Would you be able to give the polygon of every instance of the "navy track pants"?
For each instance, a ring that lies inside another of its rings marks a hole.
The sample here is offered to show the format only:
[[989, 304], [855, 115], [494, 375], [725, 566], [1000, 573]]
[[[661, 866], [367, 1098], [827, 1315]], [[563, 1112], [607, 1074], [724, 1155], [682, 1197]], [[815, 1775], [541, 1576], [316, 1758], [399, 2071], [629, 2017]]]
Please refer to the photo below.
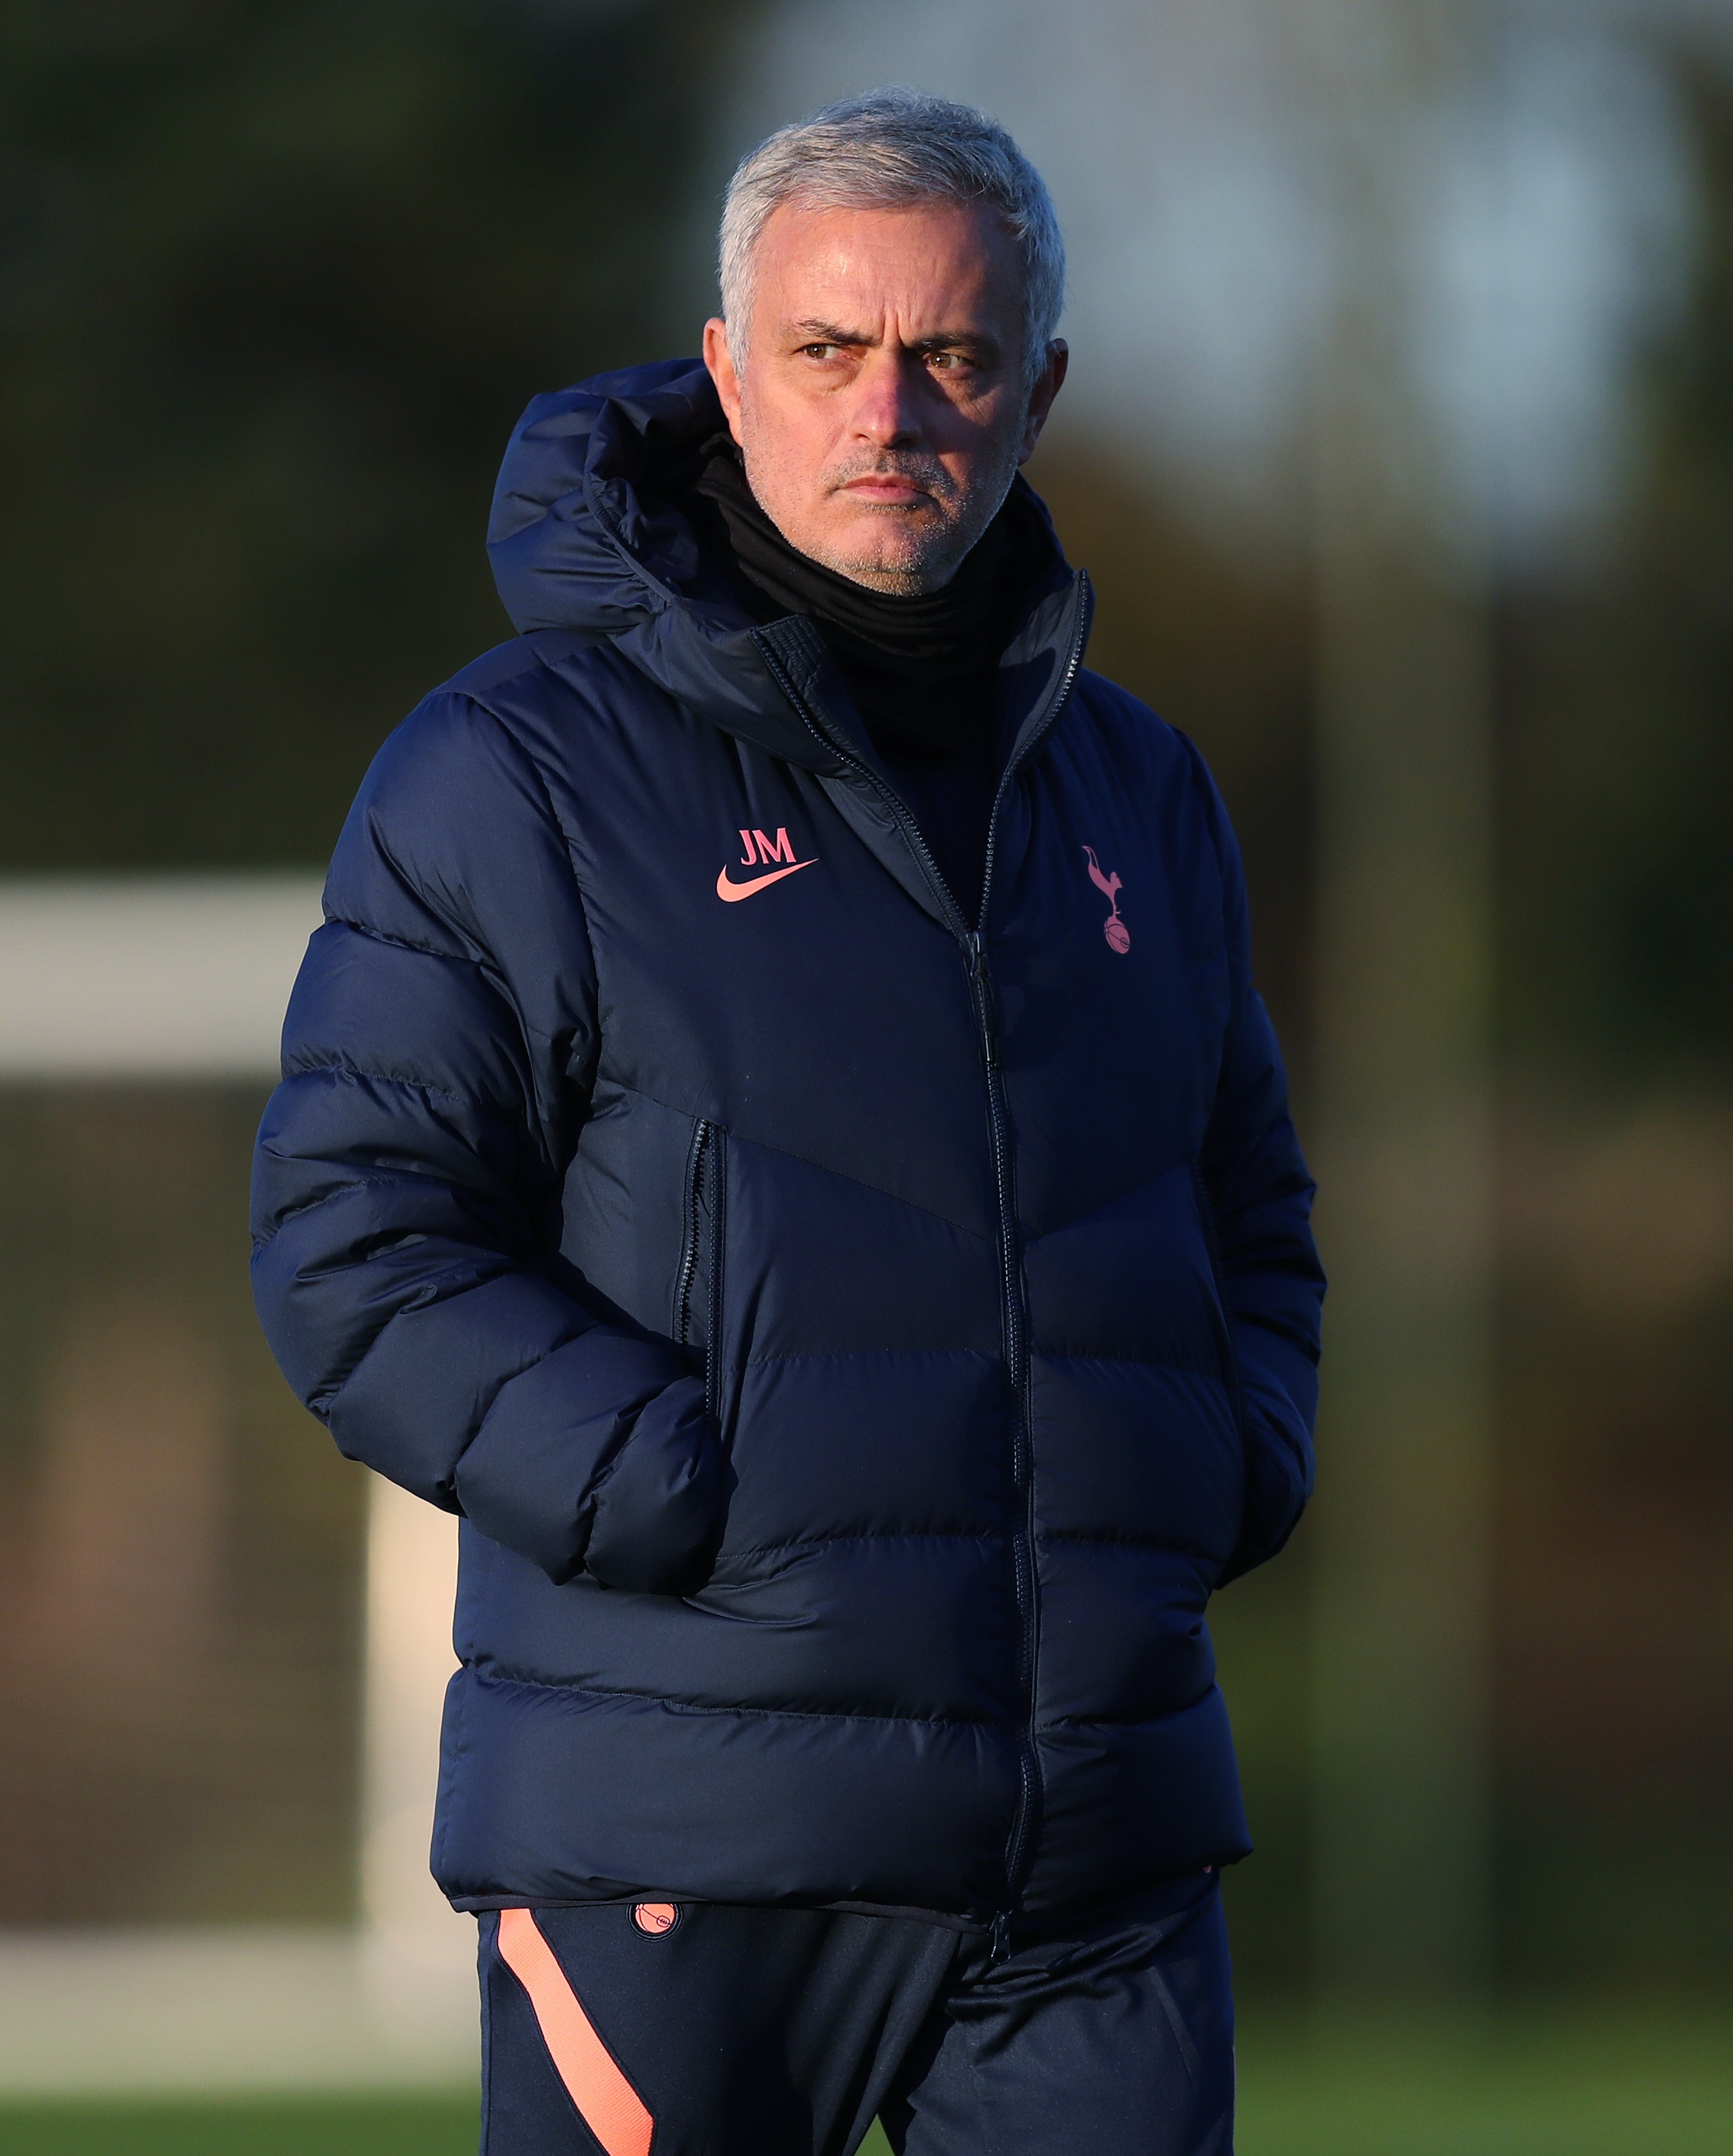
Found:
[[1233, 2010], [1218, 1881], [1213, 1871], [1051, 1925], [1019, 1925], [997, 1962], [987, 1939], [920, 1919], [809, 1910], [654, 1902], [504, 1911], [481, 1918], [484, 2076], [482, 2156], [850, 2156], [877, 2115], [900, 2156], [1232, 2156], [1233, 2102]]

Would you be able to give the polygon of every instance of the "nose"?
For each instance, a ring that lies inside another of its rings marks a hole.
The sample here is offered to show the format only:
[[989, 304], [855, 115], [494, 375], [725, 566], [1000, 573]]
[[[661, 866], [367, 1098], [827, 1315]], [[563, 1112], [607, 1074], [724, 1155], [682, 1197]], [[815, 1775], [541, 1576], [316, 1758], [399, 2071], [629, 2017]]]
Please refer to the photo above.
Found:
[[870, 350], [857, 377], [854, 429], [857, 437], [880, 448], [905, 445], [919, 438], [920, 429], [916, 398], [915, 370], [910, 357], [890, 344]]

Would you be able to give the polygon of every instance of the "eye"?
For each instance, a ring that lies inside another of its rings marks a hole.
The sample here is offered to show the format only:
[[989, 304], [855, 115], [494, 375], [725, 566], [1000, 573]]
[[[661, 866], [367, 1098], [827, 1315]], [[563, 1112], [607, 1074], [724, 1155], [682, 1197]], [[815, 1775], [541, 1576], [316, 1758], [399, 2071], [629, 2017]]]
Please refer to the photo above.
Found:
[[836, 354], [842, 349], [833, 343], [821, 341], [806, 344], [799, 348], [801, 355], [821, 358], [827, 357]]

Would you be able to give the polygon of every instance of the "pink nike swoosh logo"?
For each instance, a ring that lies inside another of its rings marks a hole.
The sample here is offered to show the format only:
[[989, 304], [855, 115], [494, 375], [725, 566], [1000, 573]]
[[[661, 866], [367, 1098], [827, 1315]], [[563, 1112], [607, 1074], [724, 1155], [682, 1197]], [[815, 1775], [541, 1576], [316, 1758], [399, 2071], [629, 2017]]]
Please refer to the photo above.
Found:
[[730, 880], [726, 866], [719, 873], [716, 887], [717, 896], [726, 902], [735, 902], [746, 898], [807, 866], [816, 865], [817, 856], [808, 860], [782, 867], [744, 883], [736, 883]]

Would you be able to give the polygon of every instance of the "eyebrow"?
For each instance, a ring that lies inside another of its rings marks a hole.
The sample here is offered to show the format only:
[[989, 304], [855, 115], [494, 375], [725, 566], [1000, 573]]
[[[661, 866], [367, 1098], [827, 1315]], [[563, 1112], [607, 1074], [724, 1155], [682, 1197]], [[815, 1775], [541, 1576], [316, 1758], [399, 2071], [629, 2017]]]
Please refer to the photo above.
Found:
[[[879, 340], [864, 333], [819, 320], [809, 319], [789, 325], [791, 333], [799, 343], [825, 341], [847, 347], [869, 347]], [[997, 357], [1000, 349], [998, 340], [986, 331], [959, 330], [936, 332], [905, 348], [920, 352], [967, 346]]]

